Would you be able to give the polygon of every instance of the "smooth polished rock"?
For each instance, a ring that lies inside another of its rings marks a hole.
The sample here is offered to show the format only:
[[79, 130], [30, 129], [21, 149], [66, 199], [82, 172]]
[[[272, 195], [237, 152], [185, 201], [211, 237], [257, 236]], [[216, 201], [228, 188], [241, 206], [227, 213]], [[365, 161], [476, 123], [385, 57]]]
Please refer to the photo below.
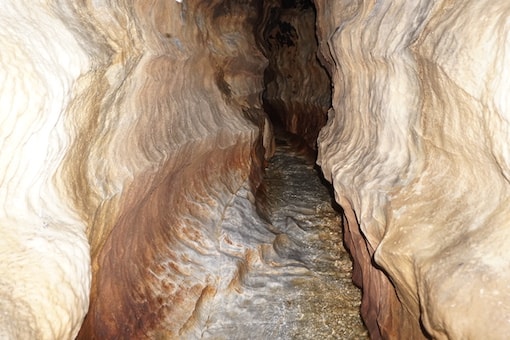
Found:
[[459, 5], [446, 1], [425, 1], [399, 2], [389, 1], [329, 2], [316, 0], [321, 51], [332, 75], [334, 84], [333, 107], [329, 114], [328, 124], [319, 137], [319, 162], [327, 178], [333, 182], [337, 201], [345, 208], [349, 227], [345, 238], [354, 256], [357, 281], [363, 286], [363, 315], [372, 337], [416, 339], [428, 335], [438, 339], [503, 338], [510, 332], [510, 298], [506, 292], [510, 284], [510, 275], [506, 267], [510, 259], [505, 249], [509, 247], [509, 126], [510, 114], [507, 97], [509, 68], [508, 19], [510, 7], [506, 1], [466, 1]]

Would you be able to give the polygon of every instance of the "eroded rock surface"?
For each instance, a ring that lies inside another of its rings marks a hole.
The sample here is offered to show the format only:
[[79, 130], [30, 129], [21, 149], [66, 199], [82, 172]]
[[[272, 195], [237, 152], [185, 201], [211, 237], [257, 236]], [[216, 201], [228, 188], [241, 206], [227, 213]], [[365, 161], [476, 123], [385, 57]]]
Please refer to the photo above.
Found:
[[[320, 136], [319, 161], [327, 178], [333, 182], [337, 199], [346, 211], [349, 226], [346, 241], [354, 254], [356, 281], [363, 286], [363, 314], [372, 337], [415, 339], [426, 336], [423, 331], [436, 338], [504, 338], [510, 330], [510, 297], [507, 293], [510, 281], [508, 248], [510, 244], [509, 231], [509, 126], [508, 87], [509, 65], [508, 22], [510, 6], [507, 1], [466, 1], [459, 5], [448, 1], [385, 1], [331, 2], [319, 0], [317, 4], [321, 49], [334, 81], [333, 108], [329, 114], [328, 124]], [[372, 257], [383, 272], [372, 266]]]
[[267, 190], [260, 190], [256, 199], [247, 187], [240, 188], [223, 213], [222, 220], [215, 226], [216, 242], [219, 253], [210, 255], [207, 268], [216, 268], [217, 274], [208, 292], [204, 294], [195, 310], [192, 322], [180, 334], [181, 338], [228, 339], [366, 339], [367, 333], [359, 317], [360, 291], [351, 282], [351, 260], [342, 245], [341, 216], [331, 207], [331, 196], [314, 169], [314, 158], [306, 157], [288, 143], [289, 139], [281, 139], [274, 156], [270, 161], [264, 177], [263, 186]]
[[89, 339], [176, 337], [197, 323], [198, 306], [217, 290], [216, 281], [222, 274], [217, 271], [213, 261], [219, 256], [216, 228], [226, 208], [240, 188], [253, 192], [260, 181], [263, 159], [272, 153], [271, 132], [261, 109], [260, 99], [263, 86], [263, 71], [267, 62], [256, 46], [252, 29], [258, 13], [257, 2], [201, 1], [128, 1], [42, 2], [37, 4], [9, 1], [2, 3], [0, 17], [4, 23], [1, 38], [6, 51], [1, 58], [3, 86], [0, 95], [3, 111], [0, 135], [5, 160], [1, 166], [1, 192], [2, 197], [0, 283], [2, 336], [39, 339], [74, 338], [88, 309], [79, 337]]
[[[338, 314], [318, 311], [323, 298], [332, 309], [336, 301], [339, 276], [348, 279], [348, 266], [328, 259], [329, 268], [315, 258], [320, 248], [295, 249], [300, 235], [278, 233], [259, 216], [254, 195], [261, 183], [264, 160], [273, 154], [272, 132], [261, 103], [263, 72], [268, 62], [256, 45], [254, 32], [262, 11], [258, 1], [100, 1], [40, 3], [35, 9], [22, 2], [4, 2], [0, 16], [9, 26], [1, 41], [8, 52], [1, 59], [6, 84], [0, 98], [9, 115], [4, 115], [0, 138], [11, 161], [2, 163], [2, 209], [0, 284], [2, 337], [72, 340], [77, 334], [80, 339], [119, 339], [220, 337], [225, 338], [280, 336], [331, 334], [352, 330], [334, 320]], [[330, 211], [331, 250], [340, 245], [339, 218]], [[341, 311], [360, 325], [356, 315], [358, 295], [346, 299], [351, 310]], [[245, 318], [249, 314], [254, 321], [248, 333]], [[289, 222], [297, 234], [303, 229]]]
[[[255, 2], [145, 1], [121, 3], [116, 6], [95, 2], [73, 8], [75, 15], [91, 15], [95, 21], [90, 35], [101, 33], [106, 36], [110, 55], [103, 66], [104, 76], [97, 82], [90, 83], [76, 99], [72, 112], [81, 112], [87, 124], [77, 126], [78, 136], [65, 161], [69, 169], [65, 174], [80, 179], [69, 189], [89, 226], [89, 238], [92, 246], [93, 278], [90, 308], [78, 338], [174, 338], [185, 335], [202, 322], [203, 306], [233, 278], [237, 267], [235, 258], [228, 262], [227, 269], [216, 266], [223, 256], [219, 244], [219, 227], [226, 209], [241, 189], [252, 191], [259, 184], [263, 157], [271, 152], [270, 134], [261, 109], [262, 73], [267, 61], [256, 48], [252, 31], [258, 8]], [[89, 96], [95, 97], [93, 102], [82, 101]]]

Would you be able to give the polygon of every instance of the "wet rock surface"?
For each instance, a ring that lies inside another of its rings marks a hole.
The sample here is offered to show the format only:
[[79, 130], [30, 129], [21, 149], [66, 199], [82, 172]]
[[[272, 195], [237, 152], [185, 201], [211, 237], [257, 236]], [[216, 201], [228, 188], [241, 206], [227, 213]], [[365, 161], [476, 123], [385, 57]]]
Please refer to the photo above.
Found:
[[244, 263], [239, 285], [229, 294], [218, 294], [208, 309], [210, 314], [200, 333], [201, 338], [225, 339], [235, 335], [237, 339], [367, 339], [368, 335], [359, 314], [361, 296], [359, 289], [352, 284], [351, 277], [352, 270], [350, 256], [342, 246], [342, 216], [332, 207], [330, 194], [314, 167], [313, 158], [297, 150], [287, 138], [277, 138], [276, 154], [269, 162], [264, 179], [265, 191], [262, 198], [265, 218], [254, 221], [252, 212], [247, 212], [242, 225], [233, 226], [233, 221], [239, 221], [241, 198], [234, 202], [230, 211], [225, 213], [226, 221], [221, 229], [234, 244], [242, 239], [244, 244], [251, 238], [252, 242], [253, 256], [246, 256], [249, 264]]

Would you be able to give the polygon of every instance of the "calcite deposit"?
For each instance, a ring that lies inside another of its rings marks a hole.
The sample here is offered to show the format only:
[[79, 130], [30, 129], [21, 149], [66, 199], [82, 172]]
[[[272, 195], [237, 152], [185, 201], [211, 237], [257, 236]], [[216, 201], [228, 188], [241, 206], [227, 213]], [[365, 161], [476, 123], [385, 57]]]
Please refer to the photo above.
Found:
[[362, 312], [372, 337], [416, 339], [427, 334], [435, 338], [467, 339], [504, 338], [510, 332], [509, 259], [506, 250], [510, 245], [509, 174], [509, 125], [508, 86], [509, 66], [508, 22], [510, 6], [507, 1], [465, 1], [461, 4], [448, 1], [385, 1], [331, 2], [318, 0], [317, 4], [320, 48], [334, 81], [333, 107], [330, 111], [328, 124], [319, 137], [319, 162], [327, 178], [333, 182], [338, 202], [345, 208], [349, 225], [346, 241], [355, 256], [355, 280], [364, 288]]

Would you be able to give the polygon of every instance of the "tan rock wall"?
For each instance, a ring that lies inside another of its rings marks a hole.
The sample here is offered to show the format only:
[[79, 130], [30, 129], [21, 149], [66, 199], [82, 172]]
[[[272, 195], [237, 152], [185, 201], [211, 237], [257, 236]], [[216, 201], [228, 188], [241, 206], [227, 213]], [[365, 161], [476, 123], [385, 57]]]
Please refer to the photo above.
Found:
[[[250, 265], [263, 263], [263, 256], [242, 237], [231, 239], [222, 229], [226, 210], [236, 198], [246, 219], [257, 218], [252, 194], [259, 183], [264, 158], [272, 153], [272, 132], [262, 111], [263, 72], [268, 63], [255, 41], [254, 28], [270, 16], [257, 1], [48, 1], [30, 2], [5, 0], [1, 5], [0, 105], [0, 142], [3, 150], [0, 165], [0, 338], [74, 339], [88, 310], [79, 338], [86, 339], [200, 336], [200, 326], [207, 324], [208, 301], [239, 289]], [[348, 226], [345, 238], [355, 260], [354, 281], [364, 288], [362, 312], [372, 337], [419, 339], [427, 333], [436, 338], [502, 338], [510, 331], [508, 307], [509, 187], [510, 171], [508, 85], [509, 68], [508, 17], [510, 6], [505, 1], [471, 0], [460, 4], [449, 1], [317, 1], [318, 39], [323, 61], [332, 76], [334, 90], [328, 125], [320, 134], [319, 161], [327, 178], [333, 182], [337, 201], [344, 207]], [[290, 87], [273, 98], [275, 107], [293, 113], [282, 118], [291, 130], [311, 140], [322, 122], [320, 115], [308, 120], [303, 115], [327, 102], [324, 92], [308, 101], [307, 93], [330, 86], [328, 81], [303, 73], [302, 82], [286, 82]], [[308, 66], [314, 53], [292, 47], [276, 50], [276, 60], [284, 56]], [[290, 75], [289, 65], [284, 63], [276, 78]], [[311, 34], [291, 22], [298, 36]], [[312, 23], [308, 15], [302, 23]]]
[[[258, 8], [252, 3], [208, 2], [190, 1], [121, 2], [118, 7], [105, 4], [108, 18], [117, 17], [120, 26], [129, 28], [124, 37], [115, 40], [110, 61], [105, 67], [108, 81], [99, 106], [86, 111], [88, 122], [98, 122], [78, 130], [94, 141], [87, 145], [78, 137], [66, 162], [79, 165], [76, 177], [88, 179], [84, 186], [77, 185], [72, 188], [77, 204], [88, 198], [82, 210], [93, 213], [83, 216], [90, 221], [89, 236], [92, 248], [93, 278], [90, 309], [79, 338], [148, 337], [175, 337], [192, 327], [199, 308], [217, 288], [217, 268], [211, 265], [218, 251], [216, 233], [224, 210], [236, 191], [246, 184], [257, 185], [264, 155], [270, 152], [270, 138], [261, 109], [262, 73], [266, 60], [256, 48], [251, 30]], [[91, 3], [85, 8], [75, 8], [78, 14], [88, 10], [98, 21], [105, 20], [97, 3]], [[74, 110], [83, 110], [82, 100], [79, 96]], [[84, 91], [97, 91], [97, 82]], [[116, 25], [102, 21], [105, 30]]]
[[[232, 280], [239, 265], [233, 260], [221, 273], [215, 264], [219, 251], [218, 229], [225, 209], [239, 190], [255, 190], [260, 180], [263, 159], [272, 153], [272, 134], [261, 109], [263, 70], [268, 62], [256, 47], [253, 32], [259, 6], [255, 1], [153, 1], [54, 1], [32, 4], [10, 0], [1, 5], [0, 16], [10, 26], [0, 37], [6, 51], [1, 60], [3, 78], [6, 82], [0, 93], [3, 111], [0, 135], [5, 155], [13, 158], [2, 163], [1, 191], [3, 206], [1, 220], [0, 300], [7, 306], [0, 314], [1, 336], [46, 339], [75, 337], [90, 302], [90, 307], [79, 337], [90, 339], [158, 337], [171, 338], [184, 333], [200, 320], [200, 308], [217, 288], [218, 280]], [[29, 242], [41, 245], [36, 252]]]
[[[368, 1], [327, 3], [317, 0], [321, 49], [332, 73], [335, 89], [328, 124], [319, 137], [319, 161], [325, 174], [334, 184], [337, 200], [344, 206], [349, 224], [347, 239], [357, 264], [355, 277], [364, 289], [363, 313], [373, 337], [419, 338], [421, 323], [428, 334], [438, 338], [502, 338], [509, 330], [506, 292], [510, 278], [504, 268], [509, 259], [504, 250], [509, 246], [508, 230], [508, 120], [510, 116], [507, 103], [508, 47], [508, 4], [504, 1], [467, 1], [460, 5], [449, 1], [419, 2]], [[393, 295], [390, 281], [394, 285], [397, 296]]]

